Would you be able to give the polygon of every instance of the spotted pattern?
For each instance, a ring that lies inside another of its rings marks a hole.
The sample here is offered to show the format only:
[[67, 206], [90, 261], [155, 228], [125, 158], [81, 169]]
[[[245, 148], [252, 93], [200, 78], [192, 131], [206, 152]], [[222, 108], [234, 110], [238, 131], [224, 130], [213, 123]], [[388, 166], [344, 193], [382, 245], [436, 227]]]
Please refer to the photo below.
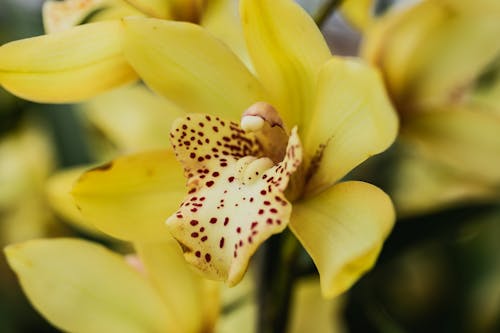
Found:
[[183, 164], [188, 181], [188, 193], [177, 212], [167, 219], [167, 223], [173, 235], [183, 247], [185, 258], [206, 276], [213, 279], [226, 281], [230, 285], [237, 284], [245, 272], [250, 258], [261, 243], [273, 234], [281, 232], [287, 225], [291, 212], [291, 205], [282, 192], [286, 189], [291, 174], [295, 171], [302, 161], [302, 149], [296, 129], [292, 131], [283, 160], [276, 164], [261, 155], [262, 149], [253, 134], [242, 131], [237, 124], [208, 115], [191, 114], [175, 123], [171, 132], [171, 141], [179, 161]]

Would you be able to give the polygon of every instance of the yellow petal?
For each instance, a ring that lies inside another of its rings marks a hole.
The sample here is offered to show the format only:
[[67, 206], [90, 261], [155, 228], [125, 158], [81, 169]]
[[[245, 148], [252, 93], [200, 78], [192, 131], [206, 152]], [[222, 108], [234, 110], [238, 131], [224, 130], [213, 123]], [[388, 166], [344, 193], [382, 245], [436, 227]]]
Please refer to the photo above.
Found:
[[10, 206], [14, 206], [22, 203], [25, 195], [32, 194], [41, 197], [45, 180], [55, 167], [55, 154], [53, 144], [49, 134], [45, 128], [36, 123], [36, 118], [28, 121], [22, 122], [17, 130], [9, 132], [3, 136], [0, 141], [0, 210], [8, 210]]
[[45, 128], [36, 123], [37, 118], [21, 122], [16, 130], [5, 132], [0, 141], [0, 244], [7, 244], [18, 241], [22, 241], [46, 235], [48, 231], [58, 227], [56, 222], [47, 205], [44, 193], [44, 184], [45, 180], [55, 167], [55, 154], [51, 139]]
[[290, 227], [312, 258], [318, 268], [323, 296], [328, 298], [333, 297], [345, 291], [363, 274], [373, 266], [385, 240], [393, 225], [395, 218], [393, 206], [388, 196], [375, 186], [366, 183], [350, 181], [338, 184], [316, 196], [294, 205]]
[[128, 3], [149, 16], [161, 19], [194, 22], [198, 22], [202, 12], [206, 0], [124, 0]]
[[170, 4], [171, 11], [175, 20], [183, 21], [187, 21], [197, 23], [199, 22], [206, 3], [209, 0], [167, 0]]
[[49, 321], [64, 331], [87, 333], [104, 332], [116, 332], [131, 333], [176, 331], [173, 321], [174, 319], [164, 306], [161, 299], [141, 275], [126, 263], [124, 259], [99, 245], [77, 239], [44, 239], [8, 246], [5, 251], [9, 264], [19, 277], [22, 287], [32, 303]]
[[500, 11], [497, 6], [480, 7], [485, 1], [474, 3], [475, 10], [471, 10], [470, 6], [464, 6], [464, 1], [424, 1], [405, 11], [391, 13], [375, 25], [366, 39], [364, 55], [383, 69], [389, 88], [400, 109], [405, 110], [433, 107], [451, 102], [456, 103], [481, 72], [500, 52], [500, 45], [496, 42], [498, 33], [500, 33]]
[[391, 187], [389, 194], [394, 201], [399, 217], [426, 213], [462, 203], [469, 203], [472, 201], [482, 201], [498, 197], [498, 190], [494, 190], [494, 186], [479, 182], [475, 179], [462, 174], [455, 169], [429, 159], [424, 155], [418, 153], [413, 146], [409, 146], [409, 152], [399, 154], [399, 160], [395, 167], [391, 181]]
[[219, 333], [232, 333], [236, 332], [245, 333], [252, 333], [256, 332], [256, 327], [257, 304], [255, 297], [256, 293], [255, 286], [255, 280], [251, 270], [236, 287], [221, 286], [221, 300], [223, 307], [227, 310], [222, 313], [218, 321], [214, 332]]
[[200, 301], [203, 297], [202, 292], [202, 279], [193, 272], [185, 261], [179, 245], [173, 240], [157, 243], [137, 243], [136, 248], [141, 259], [146, 269], [147, 274], [152, 283], [158, 290], [170, 312], [174, 315], [178, 322], [180, 332], [191, 333], [198, 333], [203, 331], [202, 328], [204, 324], [203, 320], [202, 305]]
[[380, 153], [389, 147], [397, 136], [398, 122], [397, 117], [386, 94], [382, 80], [377, 70], [357, 60], [338, 58], [333, 58], [322, 68], [318, 82], [318, 88], [315, 107], [310, 124], [305, 135], [305, 144], [307, 155], [311, 159], [309, 173], [312, 177], [307, 185], [307, 192], [316, 193], [336, 182], [353, 168], [371, 156]]
[[212, 112], [230, 119], [237, 119], [245, 109], [258, 100], [265, 100], [260, 84], [233, 53], [223, 44], [200, 27], [189, 23], [163, 21], [154, 19], [134, 19], [125, 19], [126, 38], [125, 43], [125, 55], [144, 81], [155, 90], [189, 112], [196, 112], [203, 113]]
[[69, 0], [61, 1], [49, 0], [44, 2], [42, 9], [43, 21], [45, 32], [49, 34], [60, 31], [66, 30], [81, 23], [87, 16], [96, 11], [102, 10], [111, 1], [107, 0]]
[[171, 232], [182, 246], [186, 260], [191, 263], [208, 278], [225, 281], [231, 286], [237, 284], [245, 273], [249, 260], [260, 244], [273, 234], [281, 232], [287, 225], [292, 207], [283, 194], [291, 175], [301, 163], [302, 151], [296, 130], [292, 131], [285, 156], [281, 162], [276, 165], [268, 158], [258, 158], [255, 150], [258, 146], [256, 141], [250, 134], [246, 134], [234, 123], [206, 115], [191, 114], [175, 123], [172, 130], [172, 144], [188, 178], [188, 194], [178, 211], [167, 220]]
[[302, 121], [306, 121], [308, 117], [307, 113], [312, 102], [317, 76], [321, 65], [330, 58], [330, 52], [319, 30], [314, 22], [299, 5], [290, 0], [243, 0], [240, 7], [244, 33], [251, 58], [259, 77], [272, 96], [270, 101], [283, 117], [286, 123], [290, 128]]
[[62, 217], [67, 221], [83, 231], [96, 235], [103, 236], [94, 226], [84, 219], [77, 207], [71, 194], [72, 188], [74, 184], [87, 168], [83, 167], [77, 167], [59, 172], [49, 178], [46, 185], [47, 197], [52, 208]]
[[248, 68], [251, 68], [251, 62], [246, 47], [238, 9], [238, 2], [234, 0], [212, 0], [208, 2], [200, 23], [203, 27], [220, 39], [231, 48], [232, 51], [246, 64]]
[[495, 113], [500, 117], [500, 56], [496, 61], [489, 66], [483, 74], [474, 88], [469, 100], [468, 103], [474, 107], [480, 108], [485, 111], [489, 111]]
[[372, 12], [375, 0], [348, 0], [342, 2], [340, 9], [342, 13], [353, 26], [358, 29], [363, 31], [368, 27], [371, 22], [372, 18]]
[[48, 102], [59, 103], [80, 101], [102, 92], [136, 79], [136, 75], [123, 56], [121, 47], [123, 32], [120, 22], [114, 21], [108, 21], [79, 26], [63, 32], [11, 42], [0, 47], [0, 84], [7, 90], [23, 98], [39, 102]]
[[163, 19], [170, 19], [174, 16], [171, 11], [171, 0], [124, 0], [128, 3], [133, 6], [137, 9], [149, 16], [155, 17]]
[[203, 329], [208, 332], [213, 332], [217, 321], [218, 321], [219, 316], [223, 311], [221, 303], [221, 298], [220, 293], [221, 285], [219, 282], [203, 279], [202, 280], [202, 290], [200, 303], [201, 303], [203, 319]]
[[101, 20], [106, 20], [117, 19], [125, 16], [134, 15], [139, 15], [139, 12], [122, 0], [67, 0], [61, 1], [49, 0], [44, 2], [42, 10], [44, 27], [46, 33], [52, 33], [65, 30], [83, 23], [88, 20], [94, 22]]
[[434, 3], [430, 1], [425, 1], [418, 5], [404, 10], [395, 10], [391, 11], [380, 19], [367, 30], [368, 34], [363, 41], [362, 50], [363, 57], [373, 64], [379, 67], [382, 71], [392, 98], [399, 104], [408, 107], [407, 94], [406, 90], [411, 83], [411, 79], [414, 75], [416, 69], [410, 63], [410, 59], [419, 51], [418, 47], [426, 41], [427, 36], [431, 34], [440, 23], [444, 15]]
[[127, 240], [146, 241], [163, 240], [171, 238], [164, 222], [169, 215], [175, 212], [184, 195], [185, 187], [185, 181], [182, 175], [182, 169], [170, 151], [153, 151], [122, 157], [100, 167], [94, 168], [83, 175], [74, 186], [72, 193], [81, 212], [83, 217], [101, 231], [118, 238]]
[[185, 114], [170, 102], [162, 97], [155, 94], [143, 85], [132, 85], [100, 95], [84, 104], [82, 107], [90, 121], [106, 135], [121, 152], [129, 152], [153, 149], [169, 149], [169, 133], [173, 120]]
[[[419, 85], [409, 88], [417, 89], [413, 93], [420, 104], [434, 106], [459, 99], [463, 90], [469, 87], [491, 61], [500, 55], [500, 45], [497, 41], [500, 33], [500, 9], [496, 11], [464, 12], [453, 15], [446, 20], [438, 30], [434, 31], [430, 39], [426, 40], [425, 50], [418, 50], [419, 61], [425, 65], [419, 65], [414, 79]], [[442, 10], [449, 10], [448, 6]]]
[[291, 316], [290, 333], [314, 332], [329, 333], [339, 333], [344, 332], [342, 318], [343, 313], [342, 308], [343, 302], [341, 296], [332, 300], [326, 300], [321, 297], [320, 285], [317, 278], [306, 278], [298, 281], [294, 289], [293, 302]]
[[412, 116], [405, 125], [403, 135], [405, 139], [409, 140], [419, 148], [429, 159], [438, 161], [454, 168], [458, 171], [481, 182], [498, 183], [500, 179], [500, 135], [500, 117], [493, 113], [484, 112], [478, 109], [450, 109], [452, 110], [430, 112]]

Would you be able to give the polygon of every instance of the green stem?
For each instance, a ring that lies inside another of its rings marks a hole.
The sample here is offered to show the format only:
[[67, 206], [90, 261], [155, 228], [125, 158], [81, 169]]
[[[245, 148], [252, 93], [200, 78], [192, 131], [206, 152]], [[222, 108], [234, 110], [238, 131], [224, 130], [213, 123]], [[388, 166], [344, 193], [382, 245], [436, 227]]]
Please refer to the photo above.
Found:
[[296, 277], [295, 273], [297, 261], [297, 257], [300, 247], [298, 241], [288, 229], [279, 235], [273, 237], [266, 242], [261, 253], [261, 263], [258, 281], [257, 295], [258, 299], [258, 333], [285, 333], [287, 329], [292, 292]]
[[315, 21], [320, 28], [324, 25], [326, 21], [331, 15], [334, 10], [341, 4], [343, 0], [330, 0], [319, 9], [317, 14], [315, 16]]

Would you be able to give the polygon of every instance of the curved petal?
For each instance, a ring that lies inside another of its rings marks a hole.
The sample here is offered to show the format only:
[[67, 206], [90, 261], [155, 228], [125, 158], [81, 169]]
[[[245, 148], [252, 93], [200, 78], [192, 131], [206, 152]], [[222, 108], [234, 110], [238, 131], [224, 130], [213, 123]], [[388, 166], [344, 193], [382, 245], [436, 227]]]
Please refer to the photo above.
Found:
[[204, 12], [200, 25], [220, 39], [231, 48], [231, 49], [245, 64], [249, 69], [252, 66], [246, 47], [240, 18], [238, 8], [238, 1], [232, 0], [211, 0], [207, 3], [207, 7]]
[[408, 119], [401, 137], [414, 143], [430, 159], [442, 162], [462, 173], [483, 182], [496, 183], [500, 182], [500, 134], [500, 117], [494, 113], [484, 112], [478, 109], [452, 109], [448, 110], [437, 110], [433, 112], [417, 114]]
[[[417, 84], [408, 88], [415, 96], [415, 100], [425, 107], [443, 105], [444, 103], [455, 102], [460, 99], [466, 90], [492, 61], [500, 56], [500, 45], [497, 41], [500, 33], [500, 9], [497, 5], [496, 10], [490, 10], [486, 6], [484, 10], [474, 11], [461, 11], [460, 6], [454, 5], [450, 2], [441, 9], [449, 15], [432, 34], [425, 39], [425, 44], [418, 45], [415, 54], [418, 61], [414, 79]], [[454, 13], [449, 14], [450, 6]]]
[[396, 138], [398, 127], [398, 120], [395, 112], [385, 92], [384, 85], [379, 73], [375, 68], [353, 59], [334, 58], [323, 66], [318, 81], [318, 87], [314, 110], [310, 124], [305, 133], [305, 149], [311, 161], [308, 171], [309, 179], [306, 190], [309, 194], [316, 193], [333, 184], [355, 167], [371, 156], [380, 153], [389, 147]]
[[106, 135], [121, 152], [129, 152], [153, 149], [169, 149], [169, 134], [172, 122], [177, 118], [184, 115], [183, 111], [164, 98], [155, 94], [143, 85], [131, 85], [98, 96], [90, 100], [82, 106], [88, 119]]
[[347, 0], [342, 3], [340, 9], [342, 13], [347, 19], [351, 25], [358, 29], [362, 31], [366, 30], [370, 24], [372, 20], [372, 11], [374, 6], [375, 0]]
[[119, 21], [108, 21], [82, 25], [63, 32], [11, 42], [0, 47], [0, 84], [7, 90], [25, 99], [40, 102], [50, 102], [54, 103], [77, 102], [118, 86], [132, 81], [137, 78], [133, 70], [128, 64], [122, 54], [122, 42], [123, 30]]
[[5, 251], [9, 264], [19, 277], [22, 287], [32, 303], [51, 323], [66, 331], [84, 333], [107, 332], [116, 332], [131, 333], [176, 331], [174, 319], [164, 306], [161, 299], [141, 275], [126, 263], [124, 259], [99, 245], [76, 239], [49, 239], [45, 240], [35, 240], [24, 243], [8, 246]]
[[152, 19], [124, 19], [126, 33], [125, 44], [125, 55], [144, 81], [156, 91], [171, 100], [187, 112], [210, 113], [215, 112], [230, 119], [238, 119], [242, 112], [256, 101], [263, 100], [265, 96], [260, 84], [233, 53], [222, 43], [200, 27], [193, 24], [182, 22], [171, 22]]
[[294, 205], [290, 227], [312, 258], [318, 268], [323, 296], [330, 298], [340, 294], [349, 288], [357, 279], [374, 265], [383, 243], [392, 228], [395, 218], [393, 206], [388, 196], [375, 186], [361, 182], [350, 181], [338, 184], [318, 195]]
[[72, 194], [84, 218], [100, 230], [112, 236], [125, 240], [148, 241], [171, 239], [164, 222], [169, 215], [176, 211], [184, 195], [185, 183], [181, 167], [175, 159], [171, 151], [153, 151], [119, 158], [107, 164], [90, 170], [83, 175], [74, 186]]
[[292, 207], [283, 194], [291, 175], [301, 163], [302, 153], [300, 141], [295, 130], [292, 131], [285, 156], [281, 162], [276, 165], [268, 158], [257, 158], [255, 152], [258, 144], [250, 134], [246, 134], [234, 123], [214, 118], [208, 115], [192, 114], [178, 121], [172, 129], [172, 143], [177, 156], [183, 165], [188, 178], [188, 194], [178, 211], [166, 221], [172, 234], [182, 246], [186, 260], [194, 265], [202, 274], [212, 279], [225, 281], [231, 286], [237, 284], [243, 276], [247, 268], [249, 260], [260, 244], [273, 234], [281, 232], [287, 225]]
[[487, 110], [500, 116], [500, 56], [496, 61], [489, 66], [478, 81], [468, 101], [468, 105], [472, 105], [473, 107], [487, 111]]
[[165, 2], [167, 2], [170, 4], [171, 10], [174, 16], [174, 19], [180, 21], [199, 22], [205, 6], [209, 0], [169, 0]]
[[490, 0], [467, 5], [467, 1], [424, 1], [403, 12], [395, 12], [378, 22], [366, 40], [365, 55], [378, 63], [384, 70], [389, 87], [401, 108], [406, 109], [412, 108], [416, 109], [434, 107], [449, 103], [455, 103], [463, 98], [464, 94], [489, 63], [499, 56], [500, 46], [496, 41], [500, 30], [500, 8]]
[[63, 1], [49, 0], [44, 2], [42, 10], [43, 20], [45, 32], [50, 34], [59, 31], [63, 31], [87, 21], [95, 22], [101, 20], [106, 20], [117, 19], [125, 16], [141, 14], [122, 0], [65, 0]]
[[198, 22], [201, 15], [206, 0], [123, 0], [149, 16], [161, 19], [194, 22]]
[[[203, 288], [202, 279], [193, 272], [185, 261], [179, 245], [173, 240], [157, 243], [136, 243], [135, 246], [142, 261], [146, 269], [147, 274], [153, 285], [157, 288], [165, 303], [176, 319], [178, 320], [179, 330], [186, 333], [198, 333], [204, 331], [202, 328], [207, 329], [204, 325], [203, 319], [203, 310], [201, 302]], [[215, 299], [210, 299], [215, 303], [211, 306], [219, 306]]]
[[398, 154], [399, 158], [392, 176], [389, 194], [393, 200], [399, 217], [423, 214], [462, 203], [469, 203], [475, 201], [487, 201], [498, 197], [499, 193], [494, 184], [485, 184], [463, 174], [453, 168], [430, 159], [416, 151], [413, 146], [409, 146], [408, 152], [402, 152]]
[[171, 11], [171, 0], [123, 0], [140, 11], [144, 13], [149, 16], [158, 18], [163, 19], [172, 19], [173, 15]]
[[343, 301], [342, 296], [331, 300], [325, 300], [321, 295], [321, 291], [319, 282], [317, 278], [307, 278], [298, 281], [294, 289], [293, 303], [291, 315], [290, 332], [293, 333], [312, 332], [331, 333], [339, 333], [344, 332], [343, 327], [343, 313], [342, 309]]
[[88, 168], [84, 167], [77, 167], [59, 172], [49, 178], [46, 184], [47, 199], [54, 210], [67, 221], [71, 223], [78, 228], [86, 232], [100, 236], [103, 236], [94, 226], [84, 219], [81, 213], [77, 208], [74, 200], [71, 195], [71, 191], [74, 184], [78, 179]]
[[328, 60], [331, 55], [327, 45], [315, 23], [299, 5], [289, 0], [242, 0], [240, 7], [244, 33], [251, 58], [259, 77], [272, 96], [269, 102], [275, 106], [289, 128], [306, 123], [308, 109], [312, 102], [317, 76], [321, 65]]
[[436, 2], [425, 1], [411, 7], [397, 8], [390, 11], [372, 24], [363, 41], [361, 52], [364, 58], [381, 69], [392, 98], [407, 108], [408, 100], [405, 104], [406, 91], [415, 73], [415, 64], [410, 61], [418, 52], [418, 46], [426, 42], [427, 38], [443, 19], [444, 13], [436, 6]]

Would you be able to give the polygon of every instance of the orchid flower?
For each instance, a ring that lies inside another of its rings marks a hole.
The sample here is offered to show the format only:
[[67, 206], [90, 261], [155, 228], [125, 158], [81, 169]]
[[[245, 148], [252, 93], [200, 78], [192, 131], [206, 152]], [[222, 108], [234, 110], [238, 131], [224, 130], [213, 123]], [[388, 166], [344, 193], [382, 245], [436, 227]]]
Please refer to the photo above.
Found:
[[165, 20], [183, 20], [199, 24], [222, 40], [243, 59], [247, 57], [241, 33], [241, 28], [237, 20], [236, 0], [65, 0], [63, 1], [46, 1], [43, 10], [46, 35], [14, 41], [0, 47], [0, 84], [7, 90], [20, 97], [37, 102], [58, 103], [71, 103], [83, 101], [103, 92], [137, 81], [139, 78], [124, 56], [122, 47], [124, 34], [122, 19], [130, 15], [137, 17], [153, 17]]
[[[151, 88], [188, 113], [174, 123], [170, 134], [175, 154], [171, 151], [151, 151], [123, 157], [87, 172], [75, 184], [72, 194], [83, 218], [107, 234], [134, 242], [166, 241], [173, 235], [181, 245], [186, 259], [204, 275], [234, 285], [242, 279], [252, 255], [267, 238], [289, 226], [311, 256], [319, 270], [323, 296], [332, 297], [344, 291], [373, 265], [394, 222], [394, 212], [390, 199], [379, 189], [367, 183], [352, 181], [338, 182], [351, 170], [372, 155], [382, 152], [394, 141], [397, 131], [397, 118], [386, 95], [380, 75], [375, 69], [356, 59], [333, 57], [315, 23], [300, 6], [289, 0], [246, 0], [240, 2], [240, 16], [251, 65], [247, 65], [231, 48], [209, 30], [191, 23], [140, 17], [82, 25], [60, 33], [8, 44], [0, 48], [0, 68], [16, 69], [0, 72], [0, 82], [9, 89], [34, 99], [41, 96], [48, 101], [78, 100], [123, 83], [121, 79], [102, 85], [127, 66]], [[40, 56], [37, 63], [46, 71], [41, 73], [29, 63], [35, 53]], [[57, 82], [57, 89], [47, 93], [41, 85], [48, 82]], [[61, 65], [52, 57], [60, 55], [67, 71], [53, 71]], [[25, 51], [17, 60], [12, 56], [19, 50]], [[188, 186], [180, 168], [178, 161], [182, 163]], [[86, 88], [85, 95], [78, 90], [81, 85]], [[108, 71], [114, 74], [102, 78]]]
[[5, 251], [9, 264], [19, 277], [22, 287], [36, 309], [53, 324], [64, 331], [88, 333], [99, 332], [169, 332], [190, 333], [213, 332], [219, 309], [218, 289], [216, 285], [200, 278], [186, 265], [176, 244], [172, 242], [138, 245], [139, 259], [134, 256], [124, 257], [92, 242], [76, 239], [62, 238], [33, 240], [8, 246]]
[[[317, 27], [302, 9], [291, 1], [241, 1], [241, 15], [247, 44], [258, 78], [222, 43], [200, 27], [191, 24], [146, 18], [124, 19], [124, 53], [134, 69], [149, 86], [191, 113], [175, 122], [171, 131], [171, 143], [188, 179], [188, 195], [184, 197], [185, 180], [173, 154], [169, 152], [148, 152], [121, 158], [84, 174], [74, 187], [73, 194], [82, 215], [106, 233], [127, 240], [151, 240], [169, 237], [160, 223], [168, 218], [169, 229], [184, 250], [186, 259], [206, 276], [234, 285], [242, 278], [251, 256], [263, 241], [289, 225], [318, 266], [324, 295], [331, 297], [345, 290], [364, 272], [372, 266], [394, 221], [393, 208], [387, 196], [374, 186], [360, 182], [337, 182], [353, 168], [370, 156], [386, 149], [393, 142], [397, 129], [397, 122], [377, 71], [357, 60], [332, 57]], [[279, 14], [282, 19], [279, 24], [270, 18]], [[241, 124], [237, 122], [245, 109]]]
[[423, 1], [413, 5], [391, 10], [384, 16], [375, 20], [367, 32], [362, 50], [363, 57], [382, 71], [391, 98], [402, 119], [401, 141], [411, 153], [402, 161], [394, 193], [400, 212], [413, 213], [470, 199], [481, 200], [498, 197], [500, 150], [500, 127], [499, 96], [494, 93], [498, 86], [498, 78], [489, 81], [484, 79], [488, 74], [493, 79], [498, 71], [500, 45], [497, 41], [500, 30], [500, 7], [498, 1], [492, 0], [466, 1], [439, 0], [435, 1]]

